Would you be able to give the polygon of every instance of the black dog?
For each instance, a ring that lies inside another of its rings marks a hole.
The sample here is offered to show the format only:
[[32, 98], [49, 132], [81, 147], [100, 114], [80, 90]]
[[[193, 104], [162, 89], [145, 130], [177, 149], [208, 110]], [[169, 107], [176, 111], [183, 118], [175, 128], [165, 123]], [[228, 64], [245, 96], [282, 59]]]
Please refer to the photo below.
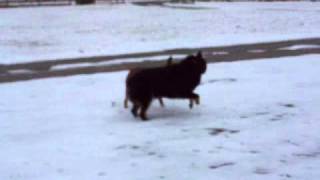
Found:
[[[137, 68], [136, 68], [134, 69], [129, 70], [129, 72], [126, 79], [126, 83], [133, 75], [134, 77], [134, 73], [135, 75], [136, 73], [141, 71], [145, 69]], [[124, 103], [124, 107], [127, 108], [128, 108], [128, 88], [126, 85], [126, 90]], [[173, 64], [173, 57], [172, 59], [171, 55], [167, 61], [167, 66], [169, 66]], [[164, 105], [163, 101], [161, 97], [158, 97], [159, 102], [162, 107], [164, 107]], [[191, 100], [190, 103], [191, 105]]]
[[[129, 71], [129, 72], [127, 76], [126, 80], [127, 82], [129, 78], [130, 79], [133, 75], [142, 70], [145, 70], [141, 68], [135, 68], [130, 70]], [[126, 87], [126, 90], [124, 102], [124, 108], [128, 108], [128, 100], [129, 102], [128, 95], [128, 90], [127, 90], [128, 88]], [[194, 104], [194, 101], [197, 105], [198, 103], [197, 99], [189, 99], [189, 105], [190, 109], [192, 109]], [[171, 55], [167, 61], [166, 67], [173, 65], [173, 57], [172, 59]], [[159, 102], [162, 108], [163, 106], [164, 108], [164, 103], [162, 97], [158, 97]]]
[[201, 75], [206, 72], [206, 62], [202, 55], [199, 51], [196, 56], [191, 55], [187, 57], [179, 63], [175, 64], [165, 67], [144, 69], [137, 72], [131, 75], [126, 81], [127, 93], [129, 99], [133, 104], [132, 112], [134, 116], [138, 116], [138, 111], [140, 108], [140, 116], [142, 120], [147, 120], [146, 112], [153, 98], [165, 97], [170, 98], [182, 98], [193, 99], [199, 102], [199, 95], [192, 92], [199, 84], [201, 79]]

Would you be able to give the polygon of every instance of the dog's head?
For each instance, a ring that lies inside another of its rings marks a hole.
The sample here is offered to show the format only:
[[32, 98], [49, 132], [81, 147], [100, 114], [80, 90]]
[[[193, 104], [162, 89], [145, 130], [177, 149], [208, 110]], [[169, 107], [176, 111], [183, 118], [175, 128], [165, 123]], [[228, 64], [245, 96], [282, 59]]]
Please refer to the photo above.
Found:
[[206, 60], [203, 58], [202, 53], [200, 50], [194, 57], [194, 55], [190, 55], [185, 58], [180, 64], [185, 67], [187, 67], [195, 71], [192, 72], [196, 72], [202, 74], [206, 72], [207, 67]]
[[172, 56], [170, 56], [167, 61], [167, 66], [169, 66], [173, 64], [173, 60]]
[[194, 62], [195, 60], [195, 63], [201, 74], [205, 73], [207, 68], [207, 64], [205, 59], [204, 59], [201, 51], [199, 51], [195, 57]]

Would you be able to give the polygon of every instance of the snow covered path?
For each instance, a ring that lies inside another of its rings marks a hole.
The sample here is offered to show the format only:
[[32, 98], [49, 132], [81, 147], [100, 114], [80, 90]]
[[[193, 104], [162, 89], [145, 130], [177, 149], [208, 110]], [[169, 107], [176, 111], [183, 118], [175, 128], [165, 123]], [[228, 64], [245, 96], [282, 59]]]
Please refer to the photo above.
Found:
[[166, 107], [162, 108], [154, 101], [149, 112], [150, 121], [142, 122], [134, 118], [123, 106], [125, 72], [120, 72], [86, 76], [81, 75], [73, 77], [4, 84], [0, 84], [0, 160], [0, 180], [61, 180], [74, 179], [78, 180], [99, 179], [126, 180], [153, 180], [157, 179], [176, 180], [232, 180], [237, 179], [246, 180], [250, 179], [263, 180], [296, 179], [318, 180], [320, 176], [320, 139], [319, 135], [320, 80], [319, 76], [320, 62], [320, 54], [296, 57], [225, 63], [210, 64], [207, 72], [202, 79], [202, 85], [196, 90], [201, 96], [201, 105], [189, 110], [187, 101], [164, 100]]

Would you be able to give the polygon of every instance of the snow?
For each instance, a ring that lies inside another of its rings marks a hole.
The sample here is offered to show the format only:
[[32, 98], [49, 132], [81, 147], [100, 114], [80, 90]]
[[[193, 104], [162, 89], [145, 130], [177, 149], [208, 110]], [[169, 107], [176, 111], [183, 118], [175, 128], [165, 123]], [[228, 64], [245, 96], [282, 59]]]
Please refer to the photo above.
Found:
[[[114, 65], [131, 62], [135, 62], [156, 61], [160, 61], [164, 59], [168, 59], [168, 57], [166, 56], [151, 56], [146, 59], [140, 58], [125, 58], [121, 60], [104, 62], [88, 63], [67, 64], [59, 65], [55, 65], [50, 69], [53, 70], [59, 70], [66, 69], [83, 67], [94, 66], [95, 66]], [[177, 59], [182, 59], [186, 56], [180, 55], [171, 55], [172, 58], [176, 60]]]
[[319, 55], [304, 56], [229, 63], [210, 64], [201, 84], [196, 91], [201, 97], [201, 104], [190, 111], [187, 100], [172, 100], [164, 99], [165, 107], [161, 108], [157, 101], [154, 101], [148, 113], [151, 120], [146, 122], [133, 118], [129, 110], [123, 108], [124, 82], [127, 72], [121, 72], [53, 79], [14, 83], [0, 84], [1, 99], [0, 104], [0, 179], [46, 180], [83, 179], [141, 180], [160, 179], [174, 180], [181, 179], [187, 180], [236, 179], [300, 179], [317, 180], [320, 175], [320, 141], [319, 134], [320, 80], [318, 75], [320, 66]]
[[[164, 108], [155, 100], [148, 112], [150, 121], [142, 122], [131, 115], [130, 110], [123, 107], [126, 72], [119, 72], [90, 75], [80, 75], [69, 77], [0, 84], [0, 180], [57, 180], [78, 179], [146, 180], [163, 179], [169, 180], [254, 179], [297, 179], [318, 180], [320, 163], [319, 111], [320, 101], [319, 55], [306, 55], [294, 57], [210, 64], [201, 84], [195, 91], [201, 95], [201, 104], [190, 111], [187, 100], [174, 100], [164, 99]], [[0, 64], [7, 64], [75, 57], [108, 55], [138, 52], [156, 51], [177, 48], [220, 46], [314, 37], [320, 37], [320, 5], [310, 2], [248, 2], [230, 3], [212, 2], [185, 5], [165, 3], [164, 6], [106, 5], [27, 8], [0, 9]], [[155, 56], [147, 59], [127, 59], [98, 63], [82, 63], [71, 65], [56, 65], [50, 70], [56, 70], [150, 60], [155, 61], [169, 57]], [[320, 47], [315, 45], [293, 45], [281, 50], [300, 50]], [[14, 74], [35, 72], [21, 69], [8, 71]], [[215, 51], [213, 55], [224, 55], [229, 53], [224, 51]], [[265, 51], [253, 48], [252, 53], [260, 53]], [[177, 54], [173, 54], [174, 58], [182, 58]]]
[[119, 54], [134, 52], [142, 52], [187, 47], [201, 47], [272, 41], [313, 37], [319, 37], [320, 33], [320, 7], [318, 3], [308, 2], [281, 2], [277, 3], [249, 2], [229, 3], [213, 2], [211, 3], [197, 3], [193, 5], [178, 5], [167, 4], [163, 7], [157, 6], [142, 7], [129, 4], [117, 5], [73, 6], [60, 7], [22, 8], [0, 9], [0, 63], [5, 64], [65, 58]]
[[247, 52], [254, 53], [262, 53], [266, 51], [264, 50], [256, 49], [254, 50], [250, 50]]
[[18, 70], [10, 70], [9, 73], [14, 74], [19, 74], [30, 73], [34, 73], [34, 72], [30, 70], [20, 69]]
[[280, 48], [280, 50], [294, 50], [309, 49], [315, 49], [320, 47], [320, 45], [295, 45], [287, 47], [284, 48]]

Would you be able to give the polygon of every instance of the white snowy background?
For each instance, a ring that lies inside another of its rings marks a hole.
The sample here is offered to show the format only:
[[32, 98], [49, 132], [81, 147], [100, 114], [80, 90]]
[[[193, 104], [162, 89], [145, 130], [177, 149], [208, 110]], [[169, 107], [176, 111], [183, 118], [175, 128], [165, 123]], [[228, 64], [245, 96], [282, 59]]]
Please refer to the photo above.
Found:
[[[320, 138], [319, 134], [320, 120], [319, 112], [320, 102], [320, 54], [302, 56], [227, 63], [210, 64], [201, 84], [195, 91], [201, 95], [201, 104], [190, 111], [187, 100], [174, 100], [164, 99], [164, 109], [155, 100], [148, 112], [151, 121], [143, 122], [132, 117], [129, 110], [123, 108], [124, 92], [124, 82], [127, 72], [108, 73], [95, 75], [79, 75], [73, 77], [0, 84], [0, 180], [90, 180], [99, 179], [122, 180], [153, 180], [157, 179], [184, 180], [266, 179], [271, 180], [287, 179], [306, 180], [318, 180], [320, 176]], [[153, 7], [144, 8], [130, 5], [108, 6], [0, 9], [0, 63], [9, 63], [88, 55], [96, 55], [154, 50], [177, 47], [192, 47], [289, 39], [297, 37], [313, 37], [319, 34], [319, 3], [202, 3], [195, 6], [206, 8], [202, 10], [190, 10]]]
[[202, 84], [196, 90], [201, 96], [201, 104], [190, 111], [187, 100], [164, 100], [166, 106], [162, 109], [156, 100], [149, 110], [150, 121], [146, 122], [133, 118], [129, 110], [123, 108], [125, 72], [34, 81], [0, 85], [1, 100], [0, 105], [0, 179], [110, 179], [148, 179], [200, 179], [299, 179], [316, 180], [320, 175], [319, 169], [320, 161], [319, 113], [320, 101], [320, 80], [318, 75], [320, 66], [319, 55], [305, 56], [267, 60], [216, 64], [210, 65], [202, 80]]
[[165, 7], [152, 6], [148, 7], [135, 6], [130, 4], [122, 5], [72, 6], [58, 7], [0, 9], [0, 55], [1, 63], [6, 63], [26, 62], [38, 60], [48, 60], [61, 58], [129, 53], [188, 47], [199, 47], [272, 41], [320, 36], [320, 4], [309, 2], [293, 2], [285, 3], [281, 2], [265, 3], [261, 2], [223, 3], [198, 3], [194, 5], [187, 5], [187, 9], [183, 6], [179, 8], [172, 8], [170, 4]]

